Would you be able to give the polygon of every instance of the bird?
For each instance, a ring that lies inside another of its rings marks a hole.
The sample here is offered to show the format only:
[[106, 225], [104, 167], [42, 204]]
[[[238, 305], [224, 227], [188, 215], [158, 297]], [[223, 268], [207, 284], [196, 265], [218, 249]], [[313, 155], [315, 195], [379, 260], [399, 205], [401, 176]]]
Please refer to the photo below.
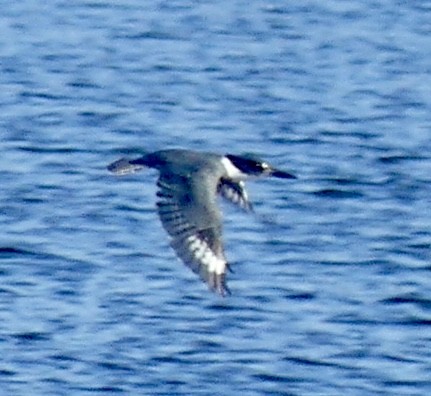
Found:
[[157, 183], [157, 211], [163, 227], [170, 237], [170, 244], [180, 259], [207, 284], [210, 290], [222, 296], [232, 294], [227, 285], [226, 275], [228, 271], [233, 272], [225, 256], [222, 237], [222, 216], [217, 200], [219, 195], [247, 212], [254, 212], [245, 187], [245, 180], [255, 177], [270, 176], [282, 179], [296, 179], [295, 175], [275, 168], [266, 162], [251, 156], [225, 155], [181, 149], [165, 149], [143, 155], [135, 159], [122, 158], [108, 165], [106, 169], [117, 175], [130, 174], [146, 168], [153, 168], [159, 171]]

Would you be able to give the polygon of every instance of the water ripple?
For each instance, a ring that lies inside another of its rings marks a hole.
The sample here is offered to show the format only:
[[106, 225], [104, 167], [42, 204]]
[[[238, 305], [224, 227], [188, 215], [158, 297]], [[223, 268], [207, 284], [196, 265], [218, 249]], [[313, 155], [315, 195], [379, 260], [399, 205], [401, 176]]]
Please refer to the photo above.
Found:
[[[1, 392], [6, 395], [136, 394], [353, 395], [424, 395], [429, 393], [430, 351], [431, 189], [429, 63], [430, 8], [424, 4], [359, 1], [272, 4], [267, 2], [126, 2], [50, 1], [41, 7], [27, 0], [10, 3], [2, 10], [0, 80], [2, 87], [0, 221], [0, 296]], [[117, 179], [106, 173], [106, 164], [120, 157], [173, 146], [227, 153], [253, 153], [299, 176], [292, 184], [269, 179], [246, 183], [257, 213], [250, 216], [223, 206], [226, 255], [235, 271], [228, 276], [233, 295], [223, 300], [215, 296], [175, 257], [155, 211], [155, 173], [150, 171]]]

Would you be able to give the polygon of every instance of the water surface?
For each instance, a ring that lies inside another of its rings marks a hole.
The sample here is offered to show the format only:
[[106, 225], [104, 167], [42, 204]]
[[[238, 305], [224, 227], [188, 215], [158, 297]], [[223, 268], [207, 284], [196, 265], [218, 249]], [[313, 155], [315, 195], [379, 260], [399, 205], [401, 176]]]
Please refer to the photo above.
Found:
[[[425, 395], [431, 391], [431, 258], [431, 139], [431, 57], [431, 8], [425, 0], [398, 4], [391, 1], [308, 1], [295, 4], [261, 1], [188, 2], [170, 1], [146, 2], [130, 0], [115, 4], [105, 1], [51, 1], [45, 4], [28, 0], [3, 4], [0, 28], [0, 148], [1, 189], [0, 194], [0, 395], [61, 395], [128, 394], [175, 395], [208, 394], [281, 395]], [[254, 153], [299, 176], [296, 181], [264, 180], [248, 185], [257, 215], [248, 216], [224, 205], [227, 255], [235, 272], [228, 276], [233, 295], [224, 300], [210, 293], [175, 257], [154, 211], [156, 174], [151, 171], [118, 179], [107, 173], [106, 164], [120, 157], [174, 146], [225, 153]]]

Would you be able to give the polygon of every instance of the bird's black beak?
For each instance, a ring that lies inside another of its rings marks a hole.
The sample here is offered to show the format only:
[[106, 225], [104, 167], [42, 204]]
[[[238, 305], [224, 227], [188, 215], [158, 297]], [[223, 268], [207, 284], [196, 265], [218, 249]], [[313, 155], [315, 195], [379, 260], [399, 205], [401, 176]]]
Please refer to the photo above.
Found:
[[269, 175], [275, 177], [285, 179], [296, 179], [298, 178], [294, 175], [290, 173], [276, 169], [272, 168], [270, 171]]

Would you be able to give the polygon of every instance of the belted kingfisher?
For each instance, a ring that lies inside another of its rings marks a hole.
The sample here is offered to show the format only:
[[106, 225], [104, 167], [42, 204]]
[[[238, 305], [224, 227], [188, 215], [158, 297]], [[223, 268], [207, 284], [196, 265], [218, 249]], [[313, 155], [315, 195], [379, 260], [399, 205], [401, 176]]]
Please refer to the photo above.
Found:
[[274, 168], [267, 163], [248, 157], [233, 155], [223, 155], [179, 149], [169, 149], [147, 154], [137, 159], [129, 159], [123, 158], [110, 164], [108, 170], [119, 175], [132, 173], [145, 167], [154, 168], [159, 171], [157, 208], [160, 219], [164, 228], [171, 237], [171, 245], [179, 258], [213, 290], [223, 296], [230, 293], [226, 283], [226, 273], [229, 268], [223, 249], [221, 213], [217, 204], [217, 194], [247, 211], [253, 210], [245, 188], [244, 180], [254, 176], [272, 176], [285, 179], [295, 179], [294, 175]]

